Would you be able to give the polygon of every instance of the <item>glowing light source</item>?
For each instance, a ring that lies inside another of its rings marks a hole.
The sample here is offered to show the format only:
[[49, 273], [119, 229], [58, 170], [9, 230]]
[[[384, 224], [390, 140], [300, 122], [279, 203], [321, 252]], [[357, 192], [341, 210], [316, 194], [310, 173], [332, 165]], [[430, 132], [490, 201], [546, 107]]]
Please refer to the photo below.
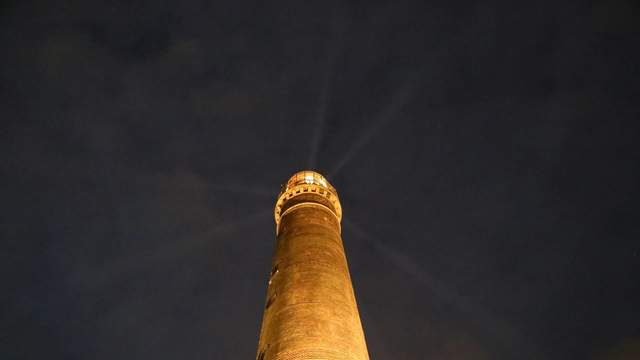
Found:
[[307, 170], [295, 173], [282, 187], [280, 194], [278, 198], [274, 212], [277, 232], [279, 227], [280, 219], [283, 210], [282, 207], [285, 202], [293, 197], [310, 193], [308, 192], [319, 194], [328, 200], [335, 211], [335, 214], [340, 222], [342, 214], [342, 210], [336, 190], [322, 175], [314, 171]]

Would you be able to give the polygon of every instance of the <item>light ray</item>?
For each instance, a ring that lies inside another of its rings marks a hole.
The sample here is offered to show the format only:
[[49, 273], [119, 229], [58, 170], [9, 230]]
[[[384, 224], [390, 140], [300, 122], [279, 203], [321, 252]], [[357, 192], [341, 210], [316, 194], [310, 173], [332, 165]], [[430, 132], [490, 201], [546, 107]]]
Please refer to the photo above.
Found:
[[395, 266], [420, 284], [430, 289], [433, 294], [449, 304], [453, 304], [460, 310], [480, 323], [488, 325], [498, 339], [504, 344], [512, 344], [516, 343], [527, 351], [531, 358], [538, 358], [533, 355], [538, 353], [535, 347], [516, 330], [511, 324], [499, 319], [488, 310], [478, 305], [473, 303], [450, 288], [419, 265], [409, 256], [370, 235], [358, 225], [344, 217], [342, 221], [351, 232], [357, 237], [366, 241], [372, 245], [376, 251], [386, 258]]
[[209, 187], [214, 190], [219, 191], [229, 192], [255, 196], [274, 198], [274, 193], [275, 192], [253, 186], [248, 186], [233, 184], [209, 184]]
[[310, 151], [308, 161], [308, 169], [317, 169], [318, 156], [326, 122], [328, 104], [330, 100], [330, 91], [332, 80], [335, 74], [335, 64], [339, 53], [341, 53], [344, 28], [344, 21], [341, 16], [334, 16], [331, 26], [332, 34], [329, 41], [327, 59], [322, 81], [322, 89], [319, 98], [318, 108], [313, 123], [312, 137], [310, 141]]
[[328, 99], [329, 80], [325, 80], [324, 83], [323, 90], [320, 96], [320, 104], [314, 120], [314, 127], [312, 132], [311, 147], [308, 162], [308, 169], [317, 169], [318, 156], [320, 145], [323, 135], [326, 119], [326, 114]]
[[328, 174], [327, 178], [334, 178], [341, 170], [373, 137], [383, 126], [400, 113], [403, 108], [411, 98], [417, 86], [419, 77], [414, 76], [406, 79], [402, 86], [394, 95], [390, 103], [374, 120], [369, 127], [365, 129], [360, 136], [340, 159], [332, 170]]
[[123, 277], [130, 276], [145, 269], [150, 268], [189, 256], [199, 251], [203, 251], [210, 243], [216, 239], [216, 236], [229, 235], [238, 230], [256, 222], [267, 219], [271, 220], [273, 213], [271, 210], [266, 210], [250, 214], [238, 220], [221, 224], [203, 232], [188, 237], [190, 240], [186, 242], [176, 239], [172, 241], [151, 249], [147, 253], [141, 254], [137, 252], [134, 254], [127, 253], [97, 269], [84, 270], [78, 273], [92, 273], [91, 279], [86, 279], [78, 277], [73, 280], [80, 282], [87, 282], [88, 284], [100, 286], [100, 284], [108, 283], [114, 281], [118, 281]]

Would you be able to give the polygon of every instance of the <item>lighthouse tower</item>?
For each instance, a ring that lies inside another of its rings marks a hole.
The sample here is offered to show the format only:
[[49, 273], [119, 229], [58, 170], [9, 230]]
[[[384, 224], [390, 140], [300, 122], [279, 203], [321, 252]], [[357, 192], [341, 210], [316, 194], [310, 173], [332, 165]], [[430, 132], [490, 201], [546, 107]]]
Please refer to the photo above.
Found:
[[256, 360], [368, 360], [369, 358], [341, 237], [341, 226], [342, 208], [336, 191], [321, 174], [311, 171], [302, 171], [293, 175], [283, 187], [280, 193], [274, 210], [276, 229], [276, 246], [271, 268]]

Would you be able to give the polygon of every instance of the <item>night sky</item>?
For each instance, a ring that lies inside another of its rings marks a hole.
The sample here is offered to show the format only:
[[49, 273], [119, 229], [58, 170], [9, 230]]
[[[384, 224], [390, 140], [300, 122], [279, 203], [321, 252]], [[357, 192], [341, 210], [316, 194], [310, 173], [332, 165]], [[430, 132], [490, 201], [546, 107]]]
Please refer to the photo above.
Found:
[[1, 238], [0, 359], [254, 359], [275, 238], [273, 208], [280, 185], [299, 169], [316, 169], [338, 189], [344, 209], [343, 236], [371, 360], [559, 359], [626, 360], [640, 359], [640, 82], [640, 6], [632, 1], [602, 1], [598, 3], [539, 2], [365, 1], [215, 2], [187, 0], [171, 2], [17, 1], [0, 5], [0, 234]]

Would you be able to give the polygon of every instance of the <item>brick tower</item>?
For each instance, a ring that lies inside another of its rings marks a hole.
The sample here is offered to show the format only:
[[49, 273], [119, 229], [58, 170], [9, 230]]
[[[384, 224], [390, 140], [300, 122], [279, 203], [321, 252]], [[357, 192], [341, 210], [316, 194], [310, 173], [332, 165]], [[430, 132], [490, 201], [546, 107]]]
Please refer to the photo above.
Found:
[[276, 246], [269, 279], [265, 306], [256, 360], [365, 360], [369, 359], [341, 237], [341, 224], [342, 210], [336, 191], [321, 174], [311, 171], [301, 171], [291, 177], [280, 193], [274, 211], [276, 227]]

